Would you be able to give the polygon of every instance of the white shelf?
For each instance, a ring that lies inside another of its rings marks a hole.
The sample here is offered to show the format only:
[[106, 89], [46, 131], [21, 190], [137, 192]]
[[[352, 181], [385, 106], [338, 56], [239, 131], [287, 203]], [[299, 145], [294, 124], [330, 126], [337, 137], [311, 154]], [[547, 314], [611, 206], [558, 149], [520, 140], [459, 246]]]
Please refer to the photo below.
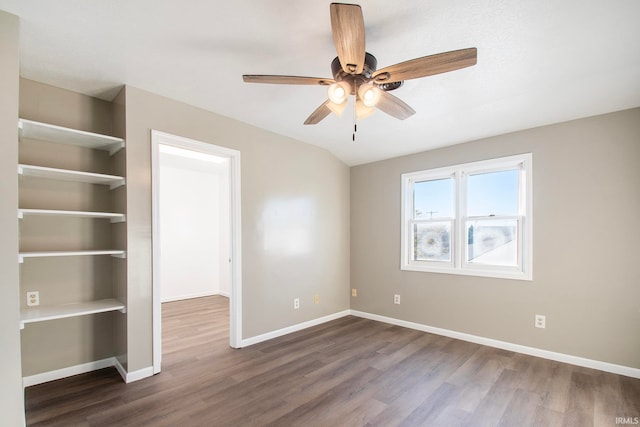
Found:
[[125, 305], [116, 299], [105, 299], [80, 303], [75, 303], [47, 306], [29, 307], [21, 311], [20, 329], [23, 329], [25, 324], [28, 323], [59, 319], [106, 312], [115, 311], [126, 312]]
[[101, 212], [79, 211], [51, 210], [37, 209], [18, 209], [18, 218], [21, 219], [26, 215], [39, 216], [54, 216], [71, 217], [109, 219], [112, 223], [123, 222], [125, 221], [125, 215], [118, 213]]
[[23, 119], [19, 119], [18, 126], [20, 130], [20, 138], [27, 138], [62, 144], [78, 146], [94, 149], [106, 150], [112, 155], [124, 147], [125, 143], [123, 139], [59, 126]]
[[18, 164], [18, 175], [58, 180], [96, 184], [109, 185], [111, 190], [121, 186], [125, 185], [125, 178], [120, 176], [70, 170], [60, 169], [47, 167]]
[[25, 258], [55, 257], [70, 256], [82, 256], [105, 255], [109, 255], [120, 258], [125, 258], [127, 253], [123, 250], [85, 250], [81, 251], [49, 251], [27, 252], [20, 252], [18, 255], [18, 259], [19, 263], [23, 263]]

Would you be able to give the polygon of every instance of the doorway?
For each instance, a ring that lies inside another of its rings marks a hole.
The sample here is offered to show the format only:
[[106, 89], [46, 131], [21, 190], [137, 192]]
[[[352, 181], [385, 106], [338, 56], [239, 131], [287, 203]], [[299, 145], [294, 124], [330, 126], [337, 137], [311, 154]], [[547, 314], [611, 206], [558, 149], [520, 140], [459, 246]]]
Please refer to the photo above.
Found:
[[[153, 259], [153, 374], [161, 372], [162, 350], [162, 302], [179, 299], [216, 294], [221, 294], [229, 297], [229, 345], [235, 348], [241, 347], [241, 294], [240, 177], [240, 155], [238, 151], [190, 139], [152, 130], [152, 225]], [[198, 258], [221, 261], [205, 263], [204, 269], [196, 274], [191, 267], [199, 261], [193, 258]], [[180, 195], [180, 202], [162, 200], [174, 194]], [[180, 206], [184, 203], [198, 203], [197, 209]], [[181, 283], [181, 286], [171, 286], [167, 283]], [[181, 184], [190, 187], [180, 189]], [[190, 276], [179, 280], [182, 275]]]

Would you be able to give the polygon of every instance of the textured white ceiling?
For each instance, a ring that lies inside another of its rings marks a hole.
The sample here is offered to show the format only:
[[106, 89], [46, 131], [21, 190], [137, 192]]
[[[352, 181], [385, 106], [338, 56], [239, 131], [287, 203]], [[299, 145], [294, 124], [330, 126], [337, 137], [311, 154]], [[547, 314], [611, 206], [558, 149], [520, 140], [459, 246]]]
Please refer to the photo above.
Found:
[[408, 82], [394, 93], [418, 112], [403, 122], [379, 112], [359, 122], [356, 143], [350, 141], [353, 116], [348, 110], [340, 117], [330, 116], [316, 126], [302, 126], [304, 119], [326, 99], [326, 87], [243, 84], [241, 74], [281, 74], [331, 78], [330, 62], [336, 55], [331, 34], [328, 1], [306, 0], [159, 1], [155, 0], [0, 0], [0, 8], [21, 17], [21, 76], [109, 100], [124, 83], [206, 109], [287, 136], [328, 149], [350, 166], [532, 127], [640, 106], [640, 1], [636, 0], [482, 0], [445, 0], [361, 1], [365, 22], [368, 51], [377, 57], [379, 68], [416, 57], [469, 47], [478, 48], [477, 66]]

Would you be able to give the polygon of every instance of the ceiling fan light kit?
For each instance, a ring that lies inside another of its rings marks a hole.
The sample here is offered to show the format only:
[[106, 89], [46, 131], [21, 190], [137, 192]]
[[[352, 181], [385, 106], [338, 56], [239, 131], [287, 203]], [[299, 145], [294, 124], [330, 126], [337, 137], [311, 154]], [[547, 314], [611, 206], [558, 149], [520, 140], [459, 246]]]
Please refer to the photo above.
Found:
[[352, 89], [350, 85], [345, 81], [337, 81], [329, 86], [328, 91], [328, 97], [333, 103], [338, 104], [343, 104], [351, 93]]
[[328, 101], [326, 105], [329, 110], [338, 116], [341, 116], [345, 109], [347, 104], [346, 99], [346, 95], [342, 103], [336, 103], [329, 100]]
[[358, 89], [358, 96], [364, 105], [368, 107], [375, 107], [378, 103], [381, 97], [381, 91], [378, 87], [371, 83], [367, 83], [361, 85]]
[[356, 100], [355, 111], [357, 121], [358, 120], [363, 119], [370, 116], [370, 115], [374, 113], [375, 109], [373, 107], [367, 106], [361, 99], [357, 99], [359, 100]]
[[338, 56], [331, 63], [333, 79], [324, 78], [277, 75], [243, 75], [243, 81], [251, 83], [313, 85], [328, 85], [328, 99], [315, 110], [305, 121], [305, 125], [318, 123], [332, 112], [339, 116], [343, 113], [349, 96], [355, 96], [355, 119], [362, 119], [372, 114], [376, 108], [395, 118], [403, 120], [415, 114], [414, 110], [401, 100], [387, 92], [400, 88], [406, 80], [430, 76], [472, 66], [477, 63], [477, 48], [469, 48], [417, 58], [377, 70], [377, 59], [365, 50], [365, 29], [361, 6], [352, 4], [331, 3], [330, 8], [331, 25], [334, 42]]

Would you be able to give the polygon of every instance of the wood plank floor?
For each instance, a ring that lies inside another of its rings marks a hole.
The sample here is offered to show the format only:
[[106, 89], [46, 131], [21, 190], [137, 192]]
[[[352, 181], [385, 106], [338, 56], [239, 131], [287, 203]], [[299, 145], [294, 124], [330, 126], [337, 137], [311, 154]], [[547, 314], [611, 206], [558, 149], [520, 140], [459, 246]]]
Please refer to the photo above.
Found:
[[354, 317], [347, 317], [237, 351], [228, 347], [228, 299], [221, 297], [209, 297], [163, 304], [163, 372], [151, 378], [126, 385], [112, 368], [26, 388], [27, 424], [33, 426], [364, 426], [616, 426], [616, 417], [640, 417], [640, 380], [569, 365]]

